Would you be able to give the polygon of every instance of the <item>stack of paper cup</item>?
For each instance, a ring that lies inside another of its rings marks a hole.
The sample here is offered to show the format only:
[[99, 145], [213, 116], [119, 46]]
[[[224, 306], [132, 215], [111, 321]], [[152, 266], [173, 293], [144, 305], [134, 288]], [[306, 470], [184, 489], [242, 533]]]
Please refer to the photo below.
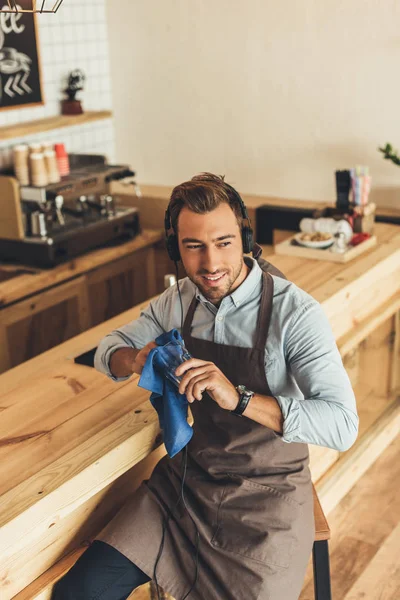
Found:
[[48, 141], [43, 141], [41, 145], [43, 153], [44, 152], [51, 150], [54, 150], [54, 145], [52, 142]]
[[68, 175], [70, 172], [69, 162], [68, 155], [66, 152], [64, 144], [60, 143], [55, 144], [54, 148], [56, 155], [59, 173], [61, 177]]
[[29, 145], [29, 154], [42, 152], [42, 144], [40, 143], [33, 143]]
[[28, 158], [29, 150], [27, 145], [18, 145], [13, 148], [13, 155], [14, 169], [16, 177], [20, 184], [21, 185], [25, 186], [29, 185], [30, 181], [29, 174], [29, 167]]
[[47, 149], [44, 153], [44, 158], [47, 174], [49, 184], [50, 183], [57, 183], [60, 181], [60, 177], [55, 151], [52, 149]]
[[33, 152], [29, 158], [30, 163], [31, 181], [31, 185], [38, 187], [45, 187], [48, 183], [48, 179], [46, 167], [43, 153]]

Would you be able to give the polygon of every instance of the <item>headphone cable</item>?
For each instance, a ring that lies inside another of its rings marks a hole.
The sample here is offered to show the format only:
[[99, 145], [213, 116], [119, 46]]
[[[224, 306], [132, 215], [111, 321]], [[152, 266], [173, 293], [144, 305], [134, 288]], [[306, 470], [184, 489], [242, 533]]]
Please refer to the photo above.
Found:
[[199, 553], [200, 535], [196, 524], [187, 505], [184, 493], [184, 487], [186, 478], [187, 466], [187, 447], [186, 445], [182, 458], [182, 464], [181, 485], [179, 498], [172, 511], [168, 510], [168, 514], [167, 518], [163, 517], [163, 522], [162, 537], [158, 553], [156, 559], [153, 572], [153, 579], [155, 583], [158, 600], [161, 600], [160, 591], [156, 571], [160, 559], [164, 548], [166, 530], [170, 519], [174, 514], [181, 501], [183, 504], [186, 511], [196, 530], [195, 555], [194, 559], [195, 569], [195, 574], [193, 582], [188, 592], [183, 596], [182, 600], [186, 600], [196, 585], [198, 579], [199, 567]]
[[[181, 482], [180, 495], [172, 511], [168, 511], [168, 515], [167, 518], [163, 517], [162, 539], [161, 540], [159, 550], [156, 559], [153, 572], [153, 577], [156, 587], [157, 596], [158, 600], [161, 600], [159, 586], [156, 573], [158, 564], [164, 548], [166, 530], [170, 519], [174, 514], [181, 501], [195, 528], [196, 532], [196, 540], [195, 545], [196, 551], [194, 563], [195, 563], [195, 575], [194, 580], [189, 590], [181, 600], [185, 600], [193, 590], [198, 580], [199, 556], [199, 547], [200, 537], [198, 529], [194, 520], [189, 510], [185, 499], [184, 490], [187, 468], [187, 446], [185, 446], [182, 462], [182, 467]], [[177, 287], [181, 310], [181, 331], [183, 334], [183, 305], [179, 283], [178, 262], [174, 260], [176, 272]]]

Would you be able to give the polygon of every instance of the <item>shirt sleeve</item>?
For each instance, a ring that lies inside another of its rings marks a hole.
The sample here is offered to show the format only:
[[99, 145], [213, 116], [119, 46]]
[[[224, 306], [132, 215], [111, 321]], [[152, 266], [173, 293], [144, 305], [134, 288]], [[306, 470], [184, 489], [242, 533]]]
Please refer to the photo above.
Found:
[[111, 373], [109, 364], [111, 356], [117, 349], [129, 347], [139, 349], [143, 348], [148, 343], [155, 340], [160, 334], [165, 332], [162, 323], [163, 308], [165, 301], [163, 294], [148, 305], [141, 313], [139, 318], [118, 329], [113, 331], [102, 339], [95, 354], [94, 363], [95, 368], [106, 375], [113, 380], [118, 382], [127, 380], [130, 376], [122, 377], [116, 377]]
[[288, 328], [285, 343], [285, 359], [304, 398], [300, 400], [283, 396], [276, 396], [284, 417], [283, 432], [283, 442], [303, 442], [327, 447], [341, 451], [349, 449], [355, 441], [358, 433], [358, 418], [355, 398], [350, 381], [341, 359], [329, 322], [320, 305], [316, 301], [304, 304], [295, 311]]

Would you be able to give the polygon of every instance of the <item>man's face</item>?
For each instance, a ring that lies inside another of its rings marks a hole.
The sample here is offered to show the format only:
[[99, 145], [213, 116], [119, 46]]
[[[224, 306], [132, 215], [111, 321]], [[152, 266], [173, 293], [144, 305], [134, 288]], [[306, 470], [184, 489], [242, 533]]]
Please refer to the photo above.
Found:
[[178, 237], [180, 253], [187, 275], [207, 299], [214, 304], [219, 304], [222, 299], [236, 289], [245, 279], [249, 271], [243, 260], [243, 254], [241, 234], [235, 214], [227, 203], [222, 203], [214, 210], [205, 214], [198, 214], [185, 207], [181, 210], [178, 219]]

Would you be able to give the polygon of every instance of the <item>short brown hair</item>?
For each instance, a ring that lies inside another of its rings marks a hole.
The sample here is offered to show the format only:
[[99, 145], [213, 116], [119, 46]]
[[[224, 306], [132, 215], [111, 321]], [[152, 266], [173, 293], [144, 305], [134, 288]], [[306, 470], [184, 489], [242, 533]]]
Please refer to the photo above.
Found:
[[169, 204], [169, 210], [172, 229], [173, 229], [176, 235], [178, 231], [178, 219], [181, 209], [186, 206], [190, 210], [196, 213], [203, 214], [210, 212], [218, 207], [222, 203], [228, 203], [235, 215], [240, 229], [241, 229], [243, 219], [241, 209], [237, 197], [235, 197], [235, 190], [224, 181], [224, 176], [220, 176], [205, 172], [195, 176], [189, 181], [183, 183], [175, 187], [172, 192]]

